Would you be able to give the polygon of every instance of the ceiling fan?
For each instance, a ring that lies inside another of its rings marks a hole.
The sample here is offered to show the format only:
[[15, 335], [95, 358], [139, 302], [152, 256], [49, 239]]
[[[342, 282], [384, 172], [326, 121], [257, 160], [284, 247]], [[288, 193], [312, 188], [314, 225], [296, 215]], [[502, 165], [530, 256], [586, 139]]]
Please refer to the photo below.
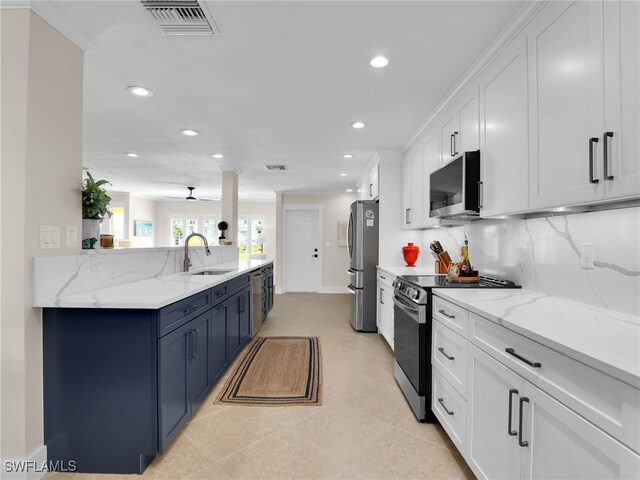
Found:
[[182, 197], [166, 196], [163, 198], [172, 199], [183, 199], [187, 201], [206, 201], [208, 202], [219, 201], [219, 199], [205, 198], [199, 198], [194, 195], [194, 193], [195, 187], [188, 187], [186, 188], [190, 191], [186, 197]]

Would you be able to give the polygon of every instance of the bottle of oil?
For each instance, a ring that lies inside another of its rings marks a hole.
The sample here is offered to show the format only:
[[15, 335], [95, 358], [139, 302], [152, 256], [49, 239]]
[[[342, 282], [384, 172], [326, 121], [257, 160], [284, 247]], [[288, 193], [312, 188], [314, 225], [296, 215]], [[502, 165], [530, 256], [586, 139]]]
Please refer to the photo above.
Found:
[[461, 247], [461, 259], [459, 269], [459, 275], [463, 277], [468, 276], [474, 276], [473, 270], [469, 259], [468, 242], [466, 235], [465, 236], [464, 246]]

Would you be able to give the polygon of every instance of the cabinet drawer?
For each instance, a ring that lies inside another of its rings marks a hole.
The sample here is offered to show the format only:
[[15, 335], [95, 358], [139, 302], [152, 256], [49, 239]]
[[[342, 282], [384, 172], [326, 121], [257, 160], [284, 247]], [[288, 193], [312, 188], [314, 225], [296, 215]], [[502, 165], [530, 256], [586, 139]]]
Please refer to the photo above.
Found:
[[226, 282], [226, 286], [228, 287], [228, 294], [232, 294], [241, 289], [245, 287], [250, 285], [251, 273], [247, 273], [239, 276]]
[[463, 450], [465, 446], [466, 417], [467, 407], [466, 402], [449, 382], [441, 375], [437, 369], [433, 369], [432, 382], [433, 391], [432, 400], [432, 410], [449, 436], [460, 452], [464, 454]]
[[210, 309], [212, 305], [212, 301], [211, 290], [207, 290], [174, 303], [159, 310], [158, 323], [158, 337], [162, 337], [201, 314]]
[[392, 283], [396, 280], [396, 276], [388, 273], [379, 269], [378, 268], [377, 275], [377, 281], [386, 284], [387, 286], [392, 288]]
[[468, 311], [465, 309], [434, 295], [433, 298], [433, 318], [438, 320], [450, 328], [467, 339], [468, 323]]
[[263, 266], [262, 269], [263, 274], [269, 273], [269, 272], [273, 271], [273, 264], [268, 264], [270, 265]]
[[434, 321], [432, 327], [432, 365], [439, 370], [442, 375], [453, 385], [463, 398], [467, 399], [467, 373], [468, 341], [448, 328], [438, 321]]
[[[470, 340], [480, 348], [549, 394], [637, 452], [640, 450], [640, 391], [625, 383], [496, 324], [471, 312], [470, 317]], [[540, 366], [531, 366], [526, 362], [534, 363]]]
[[215, 305], [221, 301], [225, 300], [228, 296], [229, 291], [228, 287], [228, 283], [224, 283], [216, 286], [211, 289], [212, 305]]

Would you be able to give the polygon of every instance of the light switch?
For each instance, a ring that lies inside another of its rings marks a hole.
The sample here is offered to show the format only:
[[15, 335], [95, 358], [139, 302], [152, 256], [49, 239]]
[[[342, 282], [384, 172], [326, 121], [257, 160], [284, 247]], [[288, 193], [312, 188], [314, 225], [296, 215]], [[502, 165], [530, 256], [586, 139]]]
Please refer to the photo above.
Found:
[[58, 226], [53, 226], [41, 225], [39, 229], [40, 231], [40, 249], [51, 249], [60, 248], [60, 231]]
[[69, 247], [77, 247], [77, 226], [67, 226], [66, 229], [66, 246]]

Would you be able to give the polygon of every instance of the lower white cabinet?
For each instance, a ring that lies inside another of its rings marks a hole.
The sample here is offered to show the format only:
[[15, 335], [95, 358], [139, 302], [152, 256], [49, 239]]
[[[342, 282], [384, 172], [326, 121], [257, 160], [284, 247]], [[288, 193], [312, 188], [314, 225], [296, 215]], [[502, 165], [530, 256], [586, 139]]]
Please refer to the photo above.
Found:
[[394, 345], [393, 290], [392, 284], [396, 277], [382, 270], [378, 269], [377, 278], [377, 323], [378, 331], [385, 339], [393, 351]]
[[[640, 456], [637, 451], [637, 433], [640, 429], [638, 390], [480, 316], [439, 297], [434, 298], [432, 355], [432, 410], [477, 477], [483, 479], [640, 479]], [[469, 329], [461, 328], [449, 318], [469, 318]], [[467, 373], [463, 375], [454, 362], [465, 357], [467, 362]], [[531, 369], [524, 360], [534, 358]], [[593, 383], [584, 382], [584, 378], [595, 378]]]

